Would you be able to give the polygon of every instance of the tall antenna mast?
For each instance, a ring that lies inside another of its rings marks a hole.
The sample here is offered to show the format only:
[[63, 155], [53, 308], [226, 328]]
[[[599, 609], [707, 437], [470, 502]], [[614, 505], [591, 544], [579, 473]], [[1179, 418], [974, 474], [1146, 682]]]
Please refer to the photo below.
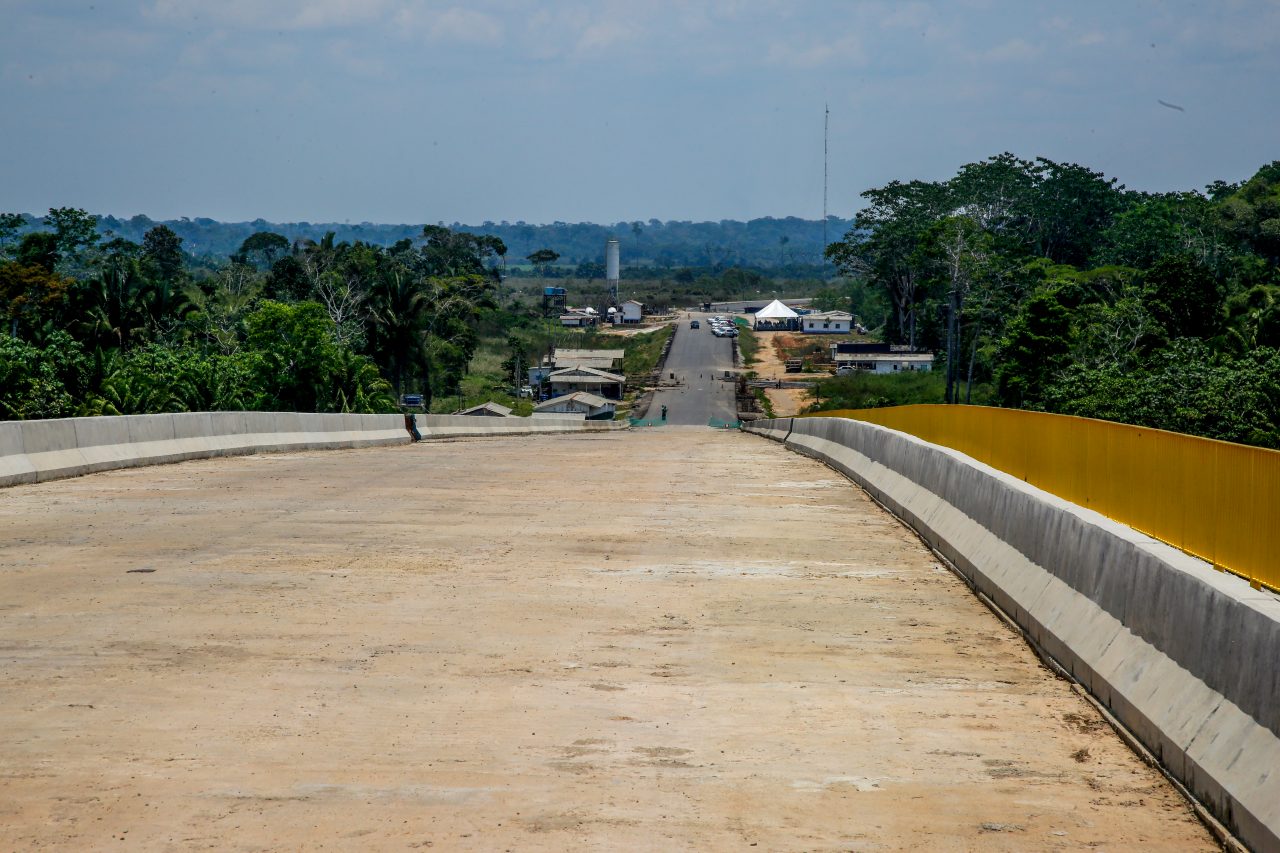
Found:
[[823, 242], [821, 259], [822, 275], [825, 280], [825, 252], [828, 245], [828, 151], [829, 121], [829, 105], [824, 102], [824, 174], [823, 197]]

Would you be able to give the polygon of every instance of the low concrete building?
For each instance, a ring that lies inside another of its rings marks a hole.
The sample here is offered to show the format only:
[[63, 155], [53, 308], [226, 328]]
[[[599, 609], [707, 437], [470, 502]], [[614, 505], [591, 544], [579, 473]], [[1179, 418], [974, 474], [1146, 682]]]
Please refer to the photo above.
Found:
[[851, 330], [853, 318], [850, 313], [839, 311], [809, 313], [801, 317], [801, 330], [806, 334], [848, 334]]
[[482, 404], [458, 411], [453, 414], [460, 415], [480, 417], [511, 417], [512, 409], [494, 402], [487, 402]]
[[544, 401], [534, 408], [534, 414], [582, 414], [587, 420], [612, 420], [616, 410], [615, 402], [587, 392], [576, 392]]
[[560, 396], [580, 391], [584, 391], [614, 400], [621, 399], [625, 385], [625, 377], [602, 370], [588, 367], [574, 367], [554, 370], [548, 378], [553, 396]]
[[628, 300], [620, 305], [621, 322], [625, 324], [641, 322], [644, 314], [644, 305], [638, 301], [632, 300]]
[[570, 308], [565, 313], [560, 315], [560, 322], [563, 327], [570, 327], [575, 328], [596, 326], [599, 320], [599, 316], [594, 310], [576, 309]]
[[833, 355], [837, 373], [845, 373], [857, 371], [885, 374], [907, 371], [931, 371], [934, 359], [932, 353], [906, 352], [891, 352], [883, 353], [874, 352], [870, 353], [837, 353]]

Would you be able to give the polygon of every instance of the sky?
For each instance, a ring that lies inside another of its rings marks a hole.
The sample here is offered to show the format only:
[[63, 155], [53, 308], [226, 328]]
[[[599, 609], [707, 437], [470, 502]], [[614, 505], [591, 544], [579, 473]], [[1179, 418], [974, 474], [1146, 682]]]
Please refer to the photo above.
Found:
[[1280, 0], [1134, 0], [890, 2], [883, 0], [201, 0], [0, 0], [0, 210], [38, 213], [68, 205], [103, 214], [277, 221], [404, 222], [707, 220], [823, 215], [823, 109], [829, 107], [829, 212], [846, 218], [860, 206], [860, 192], [896, 179], [946, 180], [961, 166], [1004, 151], [1084, 164], [1141, 191], [1195, 190], [1216, 179], [1240, 181], [1280, 155]]

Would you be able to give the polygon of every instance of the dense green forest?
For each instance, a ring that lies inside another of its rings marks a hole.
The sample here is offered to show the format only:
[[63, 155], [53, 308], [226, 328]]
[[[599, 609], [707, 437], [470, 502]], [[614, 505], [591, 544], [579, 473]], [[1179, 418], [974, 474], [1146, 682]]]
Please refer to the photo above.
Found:
[[[446, 227], [456, 233], [497, 237], [509, 251], [499, 260], [527, 269], [526, 257], [542, 249], [556, 253], [559, 262], [538, 270], [541, 276], [603, 277], [605, 242], [612, 237], [621, 240], [628, 276], [649, 277], [652, 269], [692, 268], [718, 271], [733, 267], [768, 269], [776, 275], [792, 268], [806, 276], [822, 263], [824, 229], [821, 220], [766, 217], [745, 222], [636, 221], [609, 225], [557, 222], [549, 224], [486, 222], [477, 226], [454, 223]], [[203, 218], [155, 221], [142, 214], [128, 218], [96, 217], [95, 231], [104, 242], [119, 238], [138, 243], [155, 227], [163, 225], [183, 240], [183, 249], [193, 257], [221, 261], [238, 252], [244, 240], [259, 232], [277, 233], [291, 242], [321, 242], [330, 233], [336, 242], [357, 243], [388, 248], [405, 239], [416, 239], [422, 234], [422, 225], [361, 223], [274, 223], [263, 220], [229, 223]], [[48, 218], [24, 215], [17, 234], [52, 228]], [[829, 216], [825, 234], [832, 239], [847, 230], [853, 222]]]
[[1280, 447], [1280, 162], [1270, 163], [1242, 184], [1215, 182], [1203, 192], [1142, 193], [1127, 190], [1118, 181], [1079, 165], [1023, 160], [1007, 153], [963, 166], [951, 180], [895, 182], [863, 193], [866, 203], [847, 236], [828, 248], [828, 256], [850, 281], [847, 296], [869, 324], [880, 326], [889, 341], [937, 351], [941, 374], [913, 386], [919, 394], [911, 399], [877, 386], [871, 377], [836, 378], [822, 385], [823, 409], [919, 401], [981, 402], [1115, 420], [1270, 447]]
[[6, 320], [0, 339], [0, 417], [16, 419], [197, 410], [393, 411], [401, 391], [455, 395], [477, 347], [483, 322], [502, 322], [490, 260], [506, 250], [499, 240], [427, 225], [417, 241], [405, 239], [389, 248], [324, 239], [297, 243], [267, 231], [250, 235], [227, 262], [214, 266], [190, 263], [179, 236], [165, 225], [152, 226], [137, 243], [120, 237], [102, 241], [95, 218], [80, 210], [62, 207], [43, 219], [49, 230], [25, 231], [21, 216], [0, 216], [0, 301]]

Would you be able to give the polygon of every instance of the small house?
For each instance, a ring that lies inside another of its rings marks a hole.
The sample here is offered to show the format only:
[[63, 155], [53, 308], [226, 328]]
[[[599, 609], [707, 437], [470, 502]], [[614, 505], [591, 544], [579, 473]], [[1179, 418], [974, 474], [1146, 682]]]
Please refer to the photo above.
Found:
[[641, 322], [644, 314], [644, 305], [638, 301], [632, 300], [628, 300], [620, 305], [620, 311], [622, 318], [621, 322], [625, 324]]
[[569, 415], [580, 414], [590, 420], [612, 420], [616, 409], [616, 404], [612, 401], [587, 392], [576, 392], [559, 397], [555, 397], [537, 405], [534, 409], [534, 414], [562, 414]]
[[848, 334], [851, 330], [853, 318], [850, 313], [839, 311], [830, 311], [828, 312], [815, 312], [804, 315], [801, 319], [801, 330], [806, 334]]
[[933, 353], [901, 351], [878, 352], [832, 353], [838, 374], [859, 371], [883, 374], [911, 371], [931, 371], [934, 359]]
[[584, 391], [614, 400], [622, 398], [626, 377], [595, 368], [587, 367], [571, 367], [553, 370], [548, 377], [552, 396], [559, 396], [580, 391]]

